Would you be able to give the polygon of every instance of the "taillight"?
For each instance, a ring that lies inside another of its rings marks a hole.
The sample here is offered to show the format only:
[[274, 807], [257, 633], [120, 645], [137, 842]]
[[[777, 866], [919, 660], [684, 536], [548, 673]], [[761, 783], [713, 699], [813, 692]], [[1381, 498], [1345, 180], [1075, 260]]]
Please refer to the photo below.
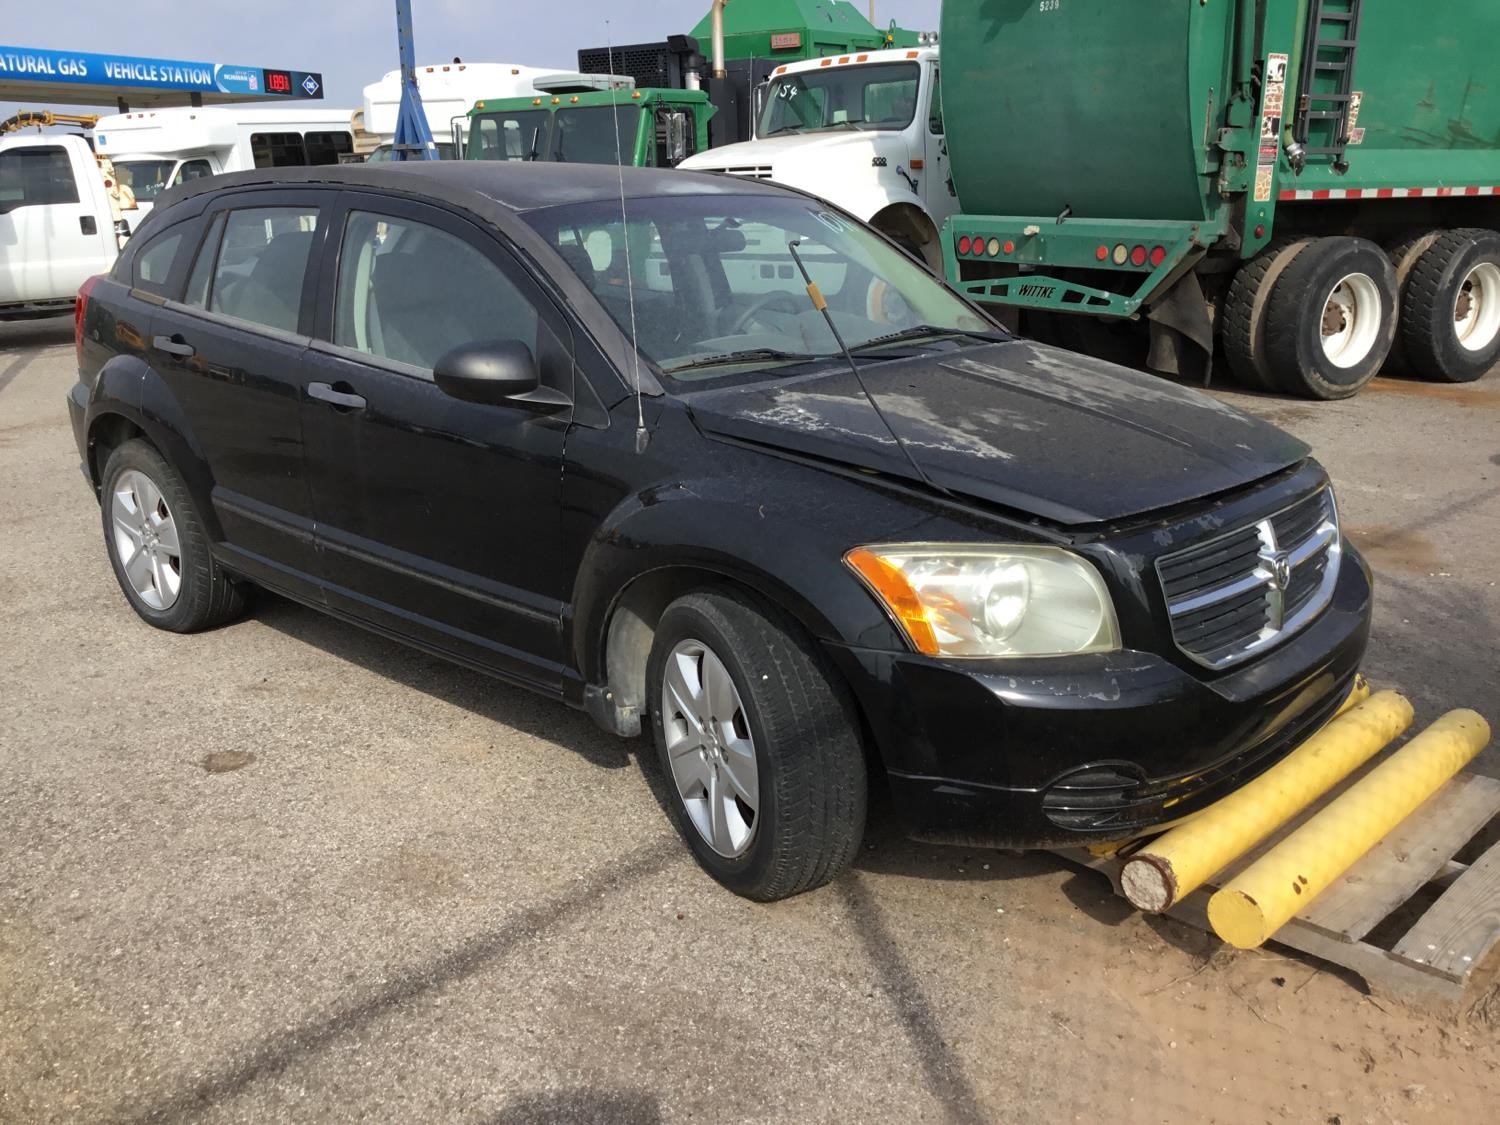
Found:
[[1006, 240], [1003, 246], [1003, 252], [1007, 255], [1014, 253], [1015, 245], [1012, 240]]
[[1145, 247], [1141, 245], [1137, 245], [1132, 249], [1130, 259], [1132, 264], [1138, 267], [1146, 265], [1148, 258], [1148, 253]]
[[1110, 255], [1110, 248], [1106, 245], [1101, 244], [1096, 250], [1096, 259], [1101, 262], [1107, 261]]
[[985, 251], [985, 240], [983, 235], [978, 236], [973, 236], [972, 241], [972, 250], [975, 255], [983, 255]]
[[999, 256], [1001, 249], [1001, 241], [997, 238], [991, 238], [988, 243], [987, 248], [989, 256], [994, 257]]
[[962, 236], [958, 239], [957, 246], [957, 252], [961, 255], [965, 255], [969, 253], [971, 246], [971, 240], [969, 236]]
[[97, 276], [91, 276], [84, 281], [77, 295], [75, 302], [75, 351], [78, 363], [82, 366], [83, 329], [89, 297], [92, 289], [98, 280]]
[[1151, 250], [1150, 257], [1150, 264], [1154, 267], [1159, 267], [1165, 260], [1167, 256], [1167, 252], [1165, 248], [1161, 246], [1156, 246]]

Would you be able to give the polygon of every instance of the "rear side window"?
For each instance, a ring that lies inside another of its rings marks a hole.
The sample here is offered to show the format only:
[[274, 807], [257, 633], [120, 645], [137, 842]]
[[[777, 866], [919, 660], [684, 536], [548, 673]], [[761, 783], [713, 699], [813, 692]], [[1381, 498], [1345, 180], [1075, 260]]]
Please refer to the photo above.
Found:
[[165, 231], [152, 238], [145, 247], [135, 254], [132, 265], [131, 287], [160, 295], [166, 295], [167, 282], [184, 234], [183, 229]]
[[187, 300], [214, 313], [289, 332], [297, 331], [306, 270], [319, 219], [317, 208], [273, 207], [231, 211], [215, 220], [190, 277]]
[[310, 132], [305, 135], [305, 151], [308, 165], [326, 165], [339, 164], [341, 155], [350, 154], [353, 150], [353, 141], [352, 134], [345, 132]]
[[302, 135], [294, 132], [284, 133], [256, 133], [251, 135], [251, 144], [255, 167], [259, 168], [268, 167], [299, 166], [308, 164], [306, 151]]
[[367, 212], [351, 212], [347, 223], [340, 258], [333, 343], [430, 371], [441, 356], [460, 344], [491, 340], [519, 340], [539, 358], [540, 313], [492, 260], [459, 238], [426, 224]]
[[0, 153], [0, 214], [22, 207], [78, 203], [80, 198], [67, 150], [60, 145], [34, 148], [14, 149]]

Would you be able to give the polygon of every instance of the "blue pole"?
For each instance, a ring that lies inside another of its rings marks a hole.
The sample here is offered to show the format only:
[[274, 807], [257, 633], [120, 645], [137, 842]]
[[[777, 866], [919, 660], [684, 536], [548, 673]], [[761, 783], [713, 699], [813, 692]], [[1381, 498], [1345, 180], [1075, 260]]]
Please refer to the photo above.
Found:
[[425, 115], [417, 82], [411, 12], [411, 0], [396, 0], [396, 7], [402, 91], [393, 145], [393, 160], [437, 159], [438, 155]]

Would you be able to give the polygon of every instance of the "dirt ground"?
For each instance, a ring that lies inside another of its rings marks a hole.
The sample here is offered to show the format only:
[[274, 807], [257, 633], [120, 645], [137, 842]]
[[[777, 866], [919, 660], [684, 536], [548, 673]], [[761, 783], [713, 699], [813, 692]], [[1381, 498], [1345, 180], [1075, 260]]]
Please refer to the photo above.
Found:
[[[1500, 998], [1458, 1017], [1434, 1017], [1367, 994], [1359, 979], [1273, 948], [1247, 954], [1176, 922], [1142, 918], [1110, 894], [1103, 877], [1048, 858], [933, 848], [904, 840], [878, 803], [860, 863], [834, 886], [773, 907], [745, 903], [715, 888], [692, 864], [659, 810], [660, 779], [650, 755], [600, 734], [581, 716], [268, 596], [245, 621], [197, 638], [170, 637], [137, 623], [114, 586], [63, 409], [73, 371], [70, 323], [0, 326], [0, 1001], [0, 1122], [351, 1120], [516, 1122], [845, 1121], [1449, 1123], [1493, 1120], [1500, 1097]], [[1425, 723], [1449, 706], [1475, 706], [1495, 722], [1500, 524], [1500, 395], [1492, 379], [1469, 389], [1381, 383], [1351, 403], [1317, 405], [1225, 394], [1310, 439], [1334, 475], [1351, 535], [1367, 548], [1381, 586], [1370, 675], [1410, 692]], [[1494, 746], [1477, 768], [1497, 772]]]

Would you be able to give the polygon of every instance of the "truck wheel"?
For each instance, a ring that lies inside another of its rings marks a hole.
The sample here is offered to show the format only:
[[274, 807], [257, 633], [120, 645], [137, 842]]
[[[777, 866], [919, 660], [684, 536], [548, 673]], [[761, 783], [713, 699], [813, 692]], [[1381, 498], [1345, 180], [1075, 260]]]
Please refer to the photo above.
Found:
[[1226, 295], [1221, 323], [1221, 349], [1237, 381], [1251, 389], [1274, 392], [1280, 389], [1272, 376], [1265, 354], [1264, 333], [1265, 312], [1276, 281], [1311, 240], [1283, 239], [1274, 241], [1258, 255], [1239, 269]]
[[145, 622], [169, 632], [190, 633], [221, 624], [240, 614], [245, 604], [245, 588], [222, 571], [211, 555], [208, 539], [186, 484], [152, 445], [137, 439], [124, 442], [109, 455], [102, 476], [101, 503], [103, 530], [109, 557], [120, 587], [132, 607]]
[[1413, 369], [1426, 378], [1449, 383], [1471, 382], [1483, 376], [1500, 361], [1500, 232], [1474, 228], [1452, 231], [1437, 239], [1412, 270], [1402, 305], [1402, 342]]
[[781, 623], [774, 611], [727, 594], [701, 591], [681, 598], [668, 607], [658, 625], [648, 666], [649, 705], [672, 818], [702, 867], [726, 888], [753, 900], [774, 901], [819, 887], [839, 875], [854, 858], [863, 834], [867, 783], [857, 715], [814, 646], [791, 622]]
[[1408, 376], [1412, 374], [1412, 367], [1404, 347], [1401, 315], [1411, 273], [1417, 262], [1445, 232], [1441, 230], [1424, 230], [1408, 235], [1388, 247], [1388, 255], [1395, 271], [1398, 318], [1397, 332], [1391, 349], [1381, 373], [1398, 376]]
[[1384, 252], [1368, 240], [1346, 237], [1314, 239], [1287, 267], [1272, 290], [1265, 317], [1265, 352], [1273, 378], [1283, 392], [1327, 401], [1353, 396], [1377, 373], [1391, 348], [1396, 326], [1394, 269]]

